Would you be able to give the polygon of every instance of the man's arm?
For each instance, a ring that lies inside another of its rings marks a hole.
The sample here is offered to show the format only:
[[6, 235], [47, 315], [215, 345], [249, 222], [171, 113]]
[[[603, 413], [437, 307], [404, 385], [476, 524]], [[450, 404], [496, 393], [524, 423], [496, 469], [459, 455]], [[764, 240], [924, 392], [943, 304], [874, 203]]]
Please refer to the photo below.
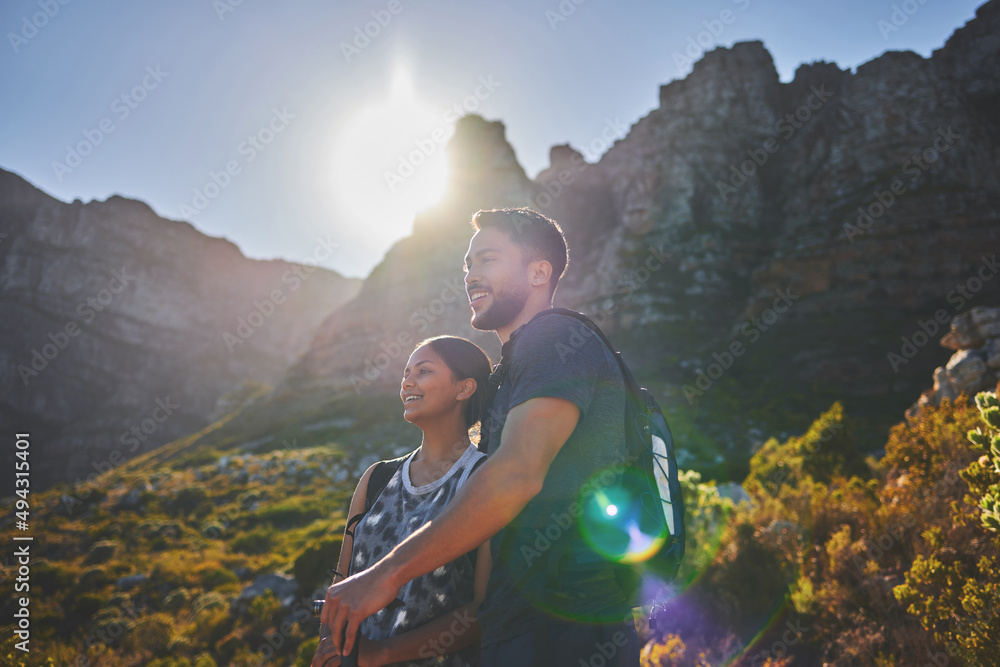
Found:
[[388, 605], [396, 596], [404, 583], [444, 565], [486, 541], [510, 522], [541, 489], [549, 466], [575, 428], [580, 414], [579, 408], [569, 400], [550, 397], [530, 398], [510, 410], [502, 432], [501, 445], [489, 459], [477, 470], [440, 515], [417, 530], [372, 567], [328, 589], [322, 619], [332, 631], [334, 644], [340, 653], [349, 652], [353, 646], [356, 632], [363, 619]]
[[[481, 637], [481, 629], [476, 612], [484, 599], [491, 562], [489, 543], [485, 542], [478, 548], [474, 581], [474, 600], [415, 629], [389, 638], [381, 642], [367, 642], [361, 637], [359, 665], [381, 665], [406, 662], [453, 652], [479, 641]], [[373, 655], [369, 658], [366, 654], [366, 645], [370, 645]]]

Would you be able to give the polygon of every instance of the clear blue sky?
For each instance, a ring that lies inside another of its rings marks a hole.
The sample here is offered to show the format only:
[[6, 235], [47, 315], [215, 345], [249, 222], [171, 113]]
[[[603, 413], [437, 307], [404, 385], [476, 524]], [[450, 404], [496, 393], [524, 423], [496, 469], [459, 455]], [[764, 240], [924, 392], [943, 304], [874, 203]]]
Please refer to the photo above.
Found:
[[[325, 265], [351, 276], [365, 276], [395, 240], [410, 233], [413, 209], [440, 189], [443, 139], [450, 133], [455, 103], [506, 124], [508, 138], [530, 177], [546, 166], [550, 146], [567, 142], [583, 150], [615, 118], [629, 125], [657, 106], [659, 85], [687, 75], [691, 66], [676, 61], [694, 39], [711, 48], [759, 38], [771, 52], [782, 80], [789, 81], [799, 63], [825, 60], [850, 69], [888, 50], [912, 50], [926, 57], [972, 16], [980, 1], [909, 0], [910, 14], [897, 30], [883, 34], [878, 20], [889, 21], [902, 0], [803, 3], [786, 0], [711, 0], [706, 2], [579, 0], [510, 1], [354, 0], [173, 0], [167, 2], [4, 0], [0, 9], [0, 77], [4, 120], [0, 126], [0, 167], [16, 172], [59, 199], [104, 199], [115, 193], [143, 200], [164, 217], [189, 220], [204, 233], [231, 239], [250, 257], [308, 260], [322, 235], [340, 245]], [[409, 156], [422, 145], [430, 157]]]

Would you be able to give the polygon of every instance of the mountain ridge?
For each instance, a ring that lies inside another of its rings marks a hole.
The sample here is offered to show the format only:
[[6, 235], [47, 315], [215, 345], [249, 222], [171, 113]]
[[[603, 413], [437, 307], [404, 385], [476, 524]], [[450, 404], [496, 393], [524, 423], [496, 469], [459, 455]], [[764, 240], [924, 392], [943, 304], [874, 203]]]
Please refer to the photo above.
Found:
[[204, 236], [188, 222], [162, 219], [145, 203], [115, 195], [101, 201], [63, 203], [13, 173], [0, 170], [0, 198], [5, 236], [0, 247], [0, 375], [5, 379], [0, 395], [0, 425], [34, 432], [42, 443], [33, 478], [38, 487], [83, 477], [209, 424], [219, 398], [246, 383], [274, 383], [308, 344], [319, 319], [355, 292], [360, 282], [323, 269], [285, 261], [248, 259], [227, 239]]

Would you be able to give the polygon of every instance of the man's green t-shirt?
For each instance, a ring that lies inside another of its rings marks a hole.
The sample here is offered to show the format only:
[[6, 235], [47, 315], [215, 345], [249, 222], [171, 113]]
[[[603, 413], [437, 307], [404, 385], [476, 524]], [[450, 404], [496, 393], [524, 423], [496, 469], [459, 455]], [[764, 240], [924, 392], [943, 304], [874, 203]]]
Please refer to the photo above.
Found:
[[571, 401], [580, 409], [579, 423], [550, 466], [540, 493], [526, 505], [519, 515], [491, 540], [492, 566], [486, 597], [480, 612], [484, 645], [503, 641], [536, 628], [541, 621], [551, 618], [597, 621], [620, 620], [630, 610], [610, 564], [597, 557], [581, 539], [577, 525], [581, 510], [581, 493], [609, 480], [609, 471], [619, 470], [624, 457], [624, 383], [616, 359], [604, 343], [580, 321], [558, 313], [534, 318], [514, 332], [504, 348], [506, 372], [488, 420], [490, 455], [501, 446], [502, 430], [509, 410], [534, 397], [556, 397]]

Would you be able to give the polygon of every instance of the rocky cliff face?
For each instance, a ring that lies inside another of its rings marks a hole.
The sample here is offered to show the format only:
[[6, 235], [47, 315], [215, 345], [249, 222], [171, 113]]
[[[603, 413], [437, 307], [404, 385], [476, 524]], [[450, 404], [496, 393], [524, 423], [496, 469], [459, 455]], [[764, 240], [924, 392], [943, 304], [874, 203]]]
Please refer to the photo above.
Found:
[[[350, 410], [367, 409], [396, 390], [404, 361], [419, 339], [443, 333], [465, 335], [498, 358], [497, 338], [471, 329], [461, 266], [470, 235], [469, 218], [479, 208], [528, 205], [559, 220], [571, 246], [571, 261], [555, 302], [589, 312], [625, 351], [641, 380], [660, 395], [694, 464], [739, 479], [738, 464], [763, 436], [805, 427], [836, 398], [865, 420], [875, 446], [924, 387], [926, 375], [948, 358], [936, 344], [951, 318], [976, 306], [1000, 302], [995, 254], [1000, 245], [1000, 132], [997, 121], [1000, 2], [993, 0], [928, 60], [909, 52], [889, 52], [850, 72], [824, 62], [802, 65], [790, 83], [780, 83], [770, 55], [759, 41], [708, 52], [688, 77], [661, 87], [659, 107], [637, 122], [593, 165], [571, 146], [553, 147], [550, 166], [532, 180], [525, 175], [499, 124], [470, 115], [459, 122], [448, 148], [452, 179], [445, 199], [416, 218], [412, 235], [395, 244], [353, 297], [319, 324], [314, 338], [271, 395], [226, 427], [225, 442], [275, 443], [287, 435], [320, 443], [343, 437], [355, 416], [334, 414], [337, 396], [356, 399]], [[181, 282], [194, 275], [220, 275], [220, 258], [246, 263], [225, 241], [204, 240], [212, 269], [174, 249], [143, 242], [142, 231], [122, 223], [103, 237], [105, 246], [155, 254], [159, 273], [110, 303], [108, 314], [128, 305], [127, 316], [108, 317], [90, 344], [72, 343], [94, 363], [77, 365], [67, 382], [48, 374], [53, 403], [38, 406], [18, 383], [5, 396], [9, 415], [83, 412], [101, 415], [101, 436], [112, 441], [164, 393], [146, 391], [141, 401], [130, 391], [151, 365], [188, 389], [186, 396], [212, 396], [250, 360], [195, 351], [218, 350], [220, 333], [280, 281], [281, 265], [260, 282], [237, 280], [215, 289], [240, 292], [229, 300], [193, 283], [161, 293], [159, 274]], [[6, 269], [5, 280], [16, 286], [21, 274], [34, 276], [29, 286], [3, 292], [7, 310], [19, 319], [34, 317], [21, 302], [42, 304], [72, 276]], [[17, 340], [21, 356], [3, 358], [7, 374], [64, 321], [64, 317], [33, 320], [28, 339], [10, 324], [3, 340]], [[182, 307], [187, 319], [158, 318], [154, 304], [199, 289], [213, 305], [240, 301], [236, 309]], [[60, 295], [51, 311], [63, 314], [104, 286], [78, 268], [77, 292]], [[186, 365], [154, 366], [160, 357], [145, 355], [137, 329], [180, 355]], [[97, 218], [100, 207], [142, 206], [117, 201], [58, 208], [75, 225]], [[110, 374], [105, 339], [135, 350], [127, 374]], [[316, 312], [286, 307], [287, 325], [310, 330]], [[130, 402], [130, 419], [105, 409], [97, 395]], [[291, 333], [281, 328], [273, 343], [292, 358]], [[262, 378], [281, 372], [254, 353]], [[161, 234], [187, 234], [182, 223], [169, 223]], [[16, 254], [22, 264], [34, 255], [27, 248]], [[119, 260], [97, 264], [110, 273]], [[263, 330], [247, 342], [262, 345]], [[135, 209], [129, 221], [146, 219]], [[397, 411], [380, 419], [399, 421]], [[374, 447], [375, 436], [358, 439]]]
[[207, 425], [220, 397], [248, 382], [274, 383], [308, 347], [316, 327], [328, 314], [355, 295], [360, 283], [326, 270], [279, 261], [247, 260], [230, 241], [204, 236], [187, 223], [161, 219], [145, 204], [117, 197], [101, 202], [66, 204], [47, 196], [14, 174], [0, 171], [0, 402], [0, 430], [32, 433], [32, 482], [37, 486], [84, 477]]
[[[470, 116], [460, 123], [450, 147], [454, 182], [448, 199], [416, 219], [413, 236], [398, 243], [366, 282], [359, 297], [322, 326], [312, 348], [286, 379], [285, 390], [393, 391], [404, 359], [416, 339], [445, 332], [470, 335], [496, 357], [496, 340], [471, 331], [458, 268], [471, 232], [466, 223], [476, 208], [528, 204], [562, 223], [571, 247], [571, 264], [556, 302], [592, 313], [641, 364], [640, 379], [663, 387], [667, 401], [697, 421], [714, 417], [705, 405], [761, 404], [766, 393], [782, 409], [818, 412], [836, 397], [885, 426], [919, 395], [927, 373], [943, 361], [935, 345], [898, 364], [892, 358], [940, 308], [950, 317], [977, 304], [997, 302], [1000, 280], [973, 281], [977, 275], [997, 273], [994, 254], [1000, 246], [1000, 154], [996, 63], [1000, 54], [1000, 2], [990, 2], [928, 60], [910, 52], [889, 52], [850, 72], [822, 62], [801, 66], [790, 83], [780, 83], [770, 55], [760, 42], [741, 43], [706, 54], [687, 78], [661, 87], [659, 107], [638, 122], [593, 165], [568, 145], [552, 148], [551, 166], [530, 182], [517, 165], [500, 125]], [[719, 446], [723, 454], [747, 450], [754, 438], [739, 436]], [[730, 409], [736, 432], [753, 424]], [[747, 355], [726, 360], [732, 343], [740, 343]], [[940, 323], [931, 339], [945, 333]]]

